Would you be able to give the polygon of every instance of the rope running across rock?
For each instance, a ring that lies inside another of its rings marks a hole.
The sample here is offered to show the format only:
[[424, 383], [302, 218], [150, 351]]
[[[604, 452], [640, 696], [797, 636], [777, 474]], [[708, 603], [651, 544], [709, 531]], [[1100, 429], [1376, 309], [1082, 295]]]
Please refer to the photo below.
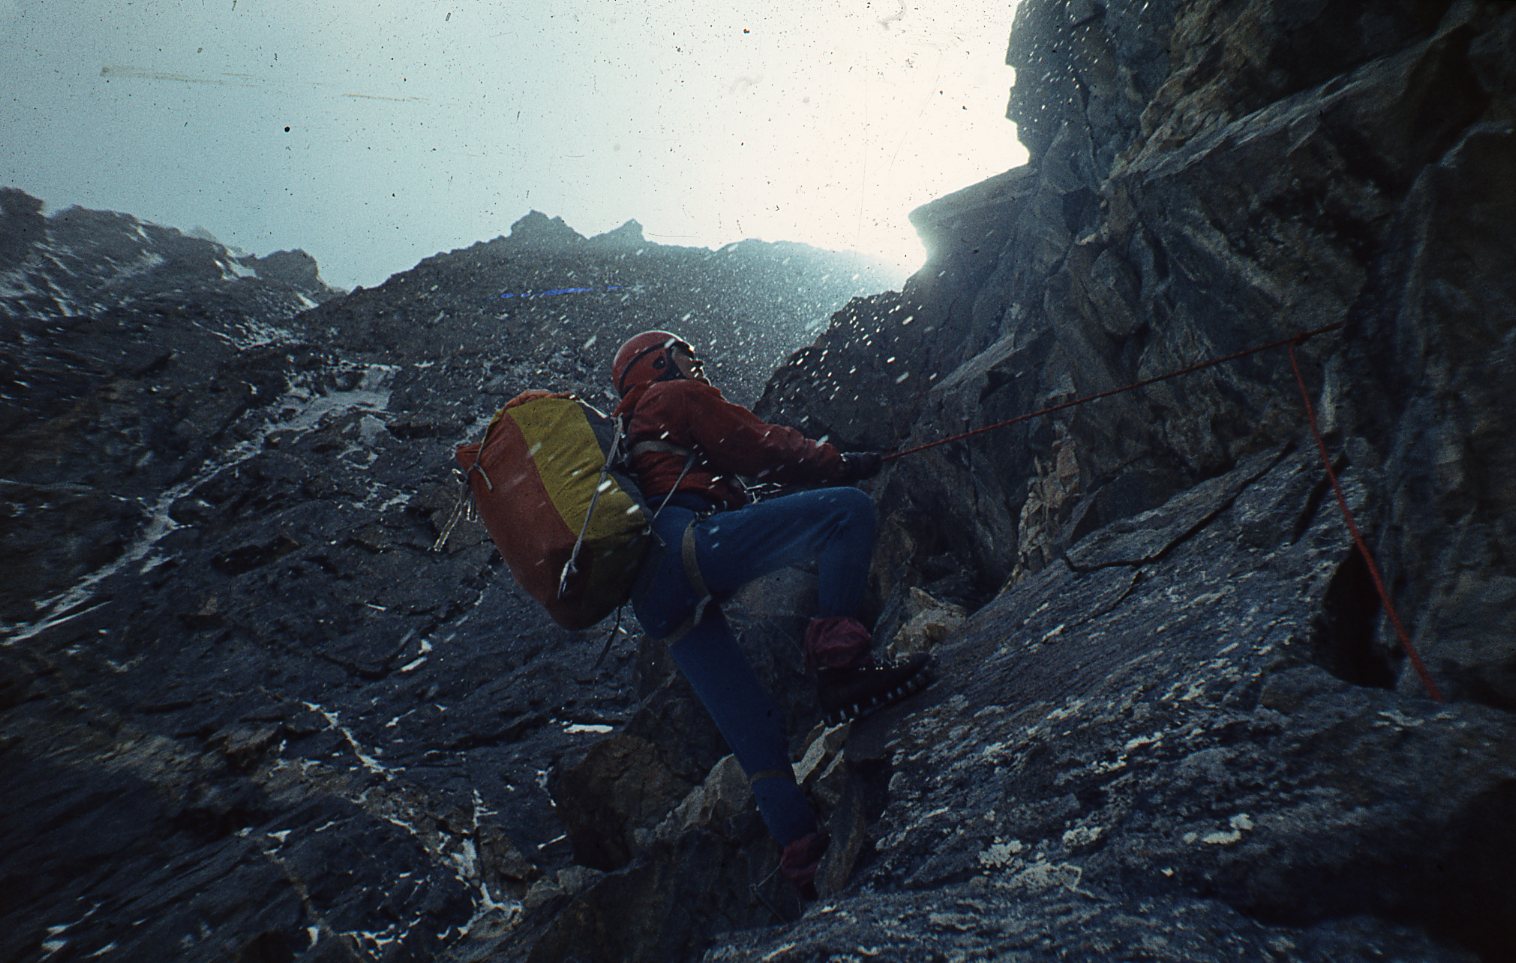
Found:
[[1076, 398], [957, 434], [884, 455], [883, 460], [887, 462], [939, 446], [973, 437], [983, 433], [1015, 425], [1064, 410], [1175, 378], [1273, 349], [1288, 346], [1343, 327], [1343, 322], [1304, 331], [1275, 341], [1200, 361], [1185, 367], [1119, 387]]
[[1326, 445], [1318, 427], [1314, 411], [1296, 356], [1295, 347], [1316, 336], [1343, 328], [1344, 323], [1340, 322], [1292, 334], [1287, 337], [1227, 354], [1205, 359], [1178, 369], [1115, 388], [1075, 398], [1003, 420], [884, 455], [886, 462], [992, 431], [1012, 426], [1092, 402], [1278, 348], [1286, 348], [1293, 373], [1303, 401], [1308, 424], [1322, 458], [1327, 476], [1356, 547], [1366, 562], [1370, 576], [1400, 643], [1429, 695], [1436, 703], [1444, 700], [1409, 636], [1392, 601], [1371, 551], [1361, 533], [1334, 471]]
[[1373, 555], [1361, 533], [1333, 468], [1327, 447], [1317, 424], [1314, 410], [1296, 356], [1294, 342], [1288, 346], [1290, 364], [1304, 405], [1308, 421], [1326, 472], [1340, 509], [1354, 541], [1366, 564], [1373, 583], [1400, 642], [1425, 688], [1435, 702], [1444, 702], [1443, 697], [1413, 644], [1391, 599]]

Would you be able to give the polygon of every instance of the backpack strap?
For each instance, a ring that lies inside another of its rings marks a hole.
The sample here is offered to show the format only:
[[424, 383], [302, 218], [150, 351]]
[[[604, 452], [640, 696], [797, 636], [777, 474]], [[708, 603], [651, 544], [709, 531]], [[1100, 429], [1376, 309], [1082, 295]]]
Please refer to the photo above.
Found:
[[607, 489], [606, 478], [617, 458], [623, 439], [623, 421], [616, 417], [613, 438], [600, 472], [598, 483], [592, 495], [582, 524], [569, 558], [561, 571], [557, 597], [562, 598], [566, 592], [569, 580], [577, 571], [577, 560], [584, 542], [595, 509], [601, 494]]
[[694, 453], [694, 449], [681, 446], [662, 440], [644, 440], [632, 444], [628, 451], [628, 457], [635, 457], [643, 454], [656, 452], [677, 454], [687, 456]]
[[[663, 440], [648, 439], [631, 444], [626, 451], [626, 463], [629, 469], [631, 459], [643, 454], [654, 453], [680, 454], [685, 460], [681, 471], [674, 484], [665, 495], [652, 515], [654, 521], [672, 497], [690, 470], [699, 459], [699, 452], [696, 448], [680, 446]], [[618, 418], [618, 430], [621, 423]]]
[[[663, 510], [698, 457], [696, 451], [659, 440], [648, 440], [629, 446], [621, 458], [621, 447], [625, 441], [623, 415], [616, 417], [616, 432], [612, 447], [612, 453], [601, 473], [602, 483], [613, 462], [619, 462], [629, 468], [631, 457], [647, 452], [664, 452], [685, 455], [684, 466], [673, 487], [664, 497], [649, 520], [649, 526]], [[693, 553], [693, 521], [686, 531], [682, 552], [686, 573], [706, 596], [701, 602], [694, 616], [675, 630], [681, 636], [697, 622], [709, 597], [705, 592], [703, 580]], [[621, 622], [623, 604], [616, 609], [616, 618], [593, 668], [598, 668], [613, 644]], [[564, 580], [560, 585], [560, 593], [566, 581], [568, 571], [566, 566]], [[575, 556], [579, 549], [576, 543]]]

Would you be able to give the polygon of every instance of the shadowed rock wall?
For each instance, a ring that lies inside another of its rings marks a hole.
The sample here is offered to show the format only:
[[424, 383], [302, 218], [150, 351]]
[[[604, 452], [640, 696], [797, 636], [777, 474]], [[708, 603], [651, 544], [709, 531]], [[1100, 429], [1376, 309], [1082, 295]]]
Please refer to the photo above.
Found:
[[1301, 347], [1304, 373], [1343, 483], [1414, 637], [1450, 702], [1434, 704], [1406, 663], [1325, 483], [1284, 352], [1275, 351], [901, 460], [879, 482], [887, 526], [876, 568], [884, 630], [905, 621], [904, 601], [921, 588], [983, 607], [938, 649], [945, 680], [895, 728], [886, 802], [846, 890], [783, 932], [724, 937], [706, 957], [820, 959], [849, 947], [908, 959], [965, 956], [1339, 959], [1367, 952], [1418, 958], [1501, 958], [1513, 940], [1511, 890], [1498, 879], [1516, 844], [1498, 813], [1516, 794], [1511, 763], [1511, 473], [1512, 408], [1498, 397], [1516, 369], [1516, 229], [1508, 171], [1516, 168], [1512, 60], [1516, 10], [1494, 3], [1028, 3], [1020, 4], [1008, 58], [1018, 71], [1010, 106], [1032, 162], [927, 205], [914, 214], [932, 259], [899, 293], [853, 303], [772, 381], [760, 407], [860, 445], [905, 446], [1131, 382], [1324, 324], [1346, 325]]
[[[1033, 157], [1030, 164], [926, 205], [913, 215], [932, 252], [931, 264], [883, 302], [856, 302], [776, 377], [761, 406], [863, 445], [891, 446], [930, 439], [1331, 323], [1348, 327], [1302, 346], [1307, 378], [1344, 469], [1362, 475], [1375, 495], [1362, 519], [1429, 657], [1460, 696], [1516, 707], [1515, 653], [1498, 617], [1511, 593], [1509, 446], [1490, 443], [1516, 427], [1494, 393], [1513, 370], [1512, 184], [1498, 172], [1512, 168], [1511, 10], [1503, 4], [1194, 3], [1021, 4], [1009, 56], [1018, 73], [1010, 110]], [[974, 602], [1046, 564], [1085, 532], [1151, 507], [1257, 449], [1302, 435], [1302, 409], [1282, 350], [1223, 366], [904, 460], [887, 479], [882, 502], [895, 520], [882, 592], [898, 595], [905, 581], [931, 582]], [[1381, 629], [1381, 658], [1401, 668]]]

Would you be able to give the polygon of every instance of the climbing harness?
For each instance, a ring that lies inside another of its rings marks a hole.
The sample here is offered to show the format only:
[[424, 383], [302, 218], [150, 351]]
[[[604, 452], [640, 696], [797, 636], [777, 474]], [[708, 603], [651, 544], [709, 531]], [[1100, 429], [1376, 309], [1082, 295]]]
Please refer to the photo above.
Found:
[[1287, 349], [1292, 370], [1303, 402], [1308, 423], [1317, 444], [1327, 475], [1356, 547], [1366, 562], [1370, 575], [1399, 641], [1430, 697], [1437, 702], [1445, 701], [1413, 644], [1394, 606], [1379, 569], [1348, 505], [1331, 463], [1297, 359], [1295, 348], [1313, 337], [1343, 328], [1345, 321], [1298, 332], [1289, 336], [1223, 355], [1205, 359], [1180, 368], [1118, 387], [1078, 397], [1010, 418], [883, 455], [886, 462], [1024, 422], [1278, 348]]

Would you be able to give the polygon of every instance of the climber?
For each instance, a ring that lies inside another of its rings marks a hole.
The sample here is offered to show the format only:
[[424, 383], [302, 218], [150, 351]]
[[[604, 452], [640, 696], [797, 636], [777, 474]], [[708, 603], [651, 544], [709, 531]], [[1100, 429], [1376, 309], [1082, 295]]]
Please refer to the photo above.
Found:
[[737, 476], [778, 483], [846, 484], [874, 476], [882, 467], [879, 453], [841, 453], [830, 444], [810, 440], [793, 429], [768, 424], [712, 387], [693, 348], [677, 334], [648, 330], [625, 341], [615, 356], [611, 373], [621, 400], [616, 412], [626, 418], [632, 467], [651, 506], [660, 508], [654, 520], [655, 546], [632, 593], [632, 608], [646, 633], [663, 641], [749, 777], [762, 819], [782, 850], [779, 870], [805, 898], [815, 898], [814, 878], [828, 840], [794, 777], [779, 711], [746, 662], [720, 609], [722, 600], [761, 575], [810, 559], [818, 568], [818, 610], [803, 635], [806, 663], [816, 671], [818, 700], [829, 723], [856, 717], [917, 691], [930, 680], [928, 657], [878, 663], [871, 654], [872, 634], [859, 620], [875, 534], [876, 514], [869, 495], [853, 487], [821, 487], [752, 503]]

